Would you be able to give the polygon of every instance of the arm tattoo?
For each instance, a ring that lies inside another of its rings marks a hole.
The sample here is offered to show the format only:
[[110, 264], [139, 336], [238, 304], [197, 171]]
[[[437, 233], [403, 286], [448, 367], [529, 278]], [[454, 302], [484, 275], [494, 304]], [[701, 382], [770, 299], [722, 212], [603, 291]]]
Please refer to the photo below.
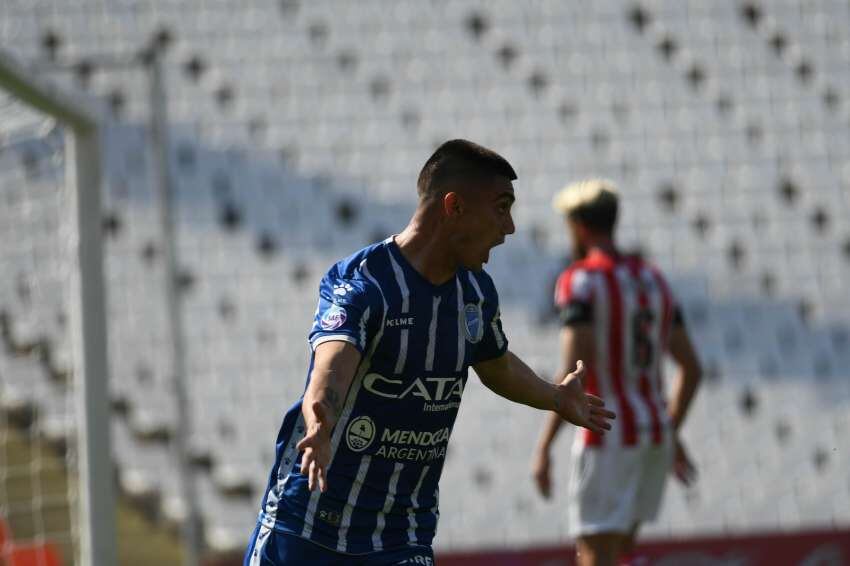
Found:
[[341, 413], [340, 400], [340, 396], [337, 391], [330, 387], [325, 387], [323, 390], [324, 395], [321, 402], [331, 413], [332, 417], [336, 417]]

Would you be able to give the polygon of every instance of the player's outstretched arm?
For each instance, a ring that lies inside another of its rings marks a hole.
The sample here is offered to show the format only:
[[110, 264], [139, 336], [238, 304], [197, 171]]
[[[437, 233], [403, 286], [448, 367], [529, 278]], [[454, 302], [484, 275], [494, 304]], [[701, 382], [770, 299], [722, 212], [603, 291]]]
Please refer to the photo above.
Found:
[[323, 493], [327, 488], [327, 479], [326, 472], [332, 456], [330, 439], [332, 430], [338, 419], [361, 357], [360, 353], [352, 344], [342, 341], [330, 341], [319, 344], [315, 349], [313, 366], [309, 383], [302, 402], [302, 412], [305, 422], [306, 435], [296, 447], [302, 452], [301, 473], [308, 476], [308, 487], [311, 492], [317, 485]]
[[560, 384], [552, 384], [539, 378], [524, 362], [508, 350], [503, 356], [476, 364], [474, 368], [482, 383], [497, 394], [510, 400], [543, 410], [553, 410], [565, 420], [577, 426], [581, 426], [601, 434], [611, 428], [609, 420], [615, 418], [615, 414], [605, 409], [602, 399], [584, 392], [581, 379], [584, 373], [584, 365], [580, 361], [577, 370], [572, 373]]

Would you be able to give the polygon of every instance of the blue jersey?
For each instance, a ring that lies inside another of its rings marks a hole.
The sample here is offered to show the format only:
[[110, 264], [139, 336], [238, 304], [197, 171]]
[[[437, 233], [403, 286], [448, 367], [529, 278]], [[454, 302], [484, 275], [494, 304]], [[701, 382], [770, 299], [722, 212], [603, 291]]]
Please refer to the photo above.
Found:
[[390, 239], [360, 251], [333, 266], [321, 281], [319, 302], [309, 340], [312, 350], [324, 341], [343, 340], [360, 350], [362, 358], [331, 436], [332, 460], [327, 471], [328, 492], [308, 491], [296, 445], [306, 433], [299, 400], [285, 415], [277, 440], [276, 460], [263, 501], [260, 520], [263, 525], [281, 532], [294, 534], [341, 553], [362, 554], [409, 545], [431, 545], [439, 516], [438, 486], [448, 443], [464, 389], [469, 366], [505, 354], [508, 344], [501, 327], [497, 293], [488, 274], [460, 269], [454, 278], [441, 285], [432, 285], [407, 262], [394, 242]]

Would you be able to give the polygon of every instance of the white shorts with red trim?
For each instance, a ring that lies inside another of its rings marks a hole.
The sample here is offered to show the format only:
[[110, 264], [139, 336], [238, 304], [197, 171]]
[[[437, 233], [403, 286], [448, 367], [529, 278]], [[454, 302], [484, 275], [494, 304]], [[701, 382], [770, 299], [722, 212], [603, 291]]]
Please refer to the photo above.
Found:
[[658, 445], [618, 446], [585, 446], [579, 439], [573, 444], [571, 467], [568, 490], [568, 505], [569, 533], [573, 538], [603, 533], [628, 533], [638, 523], [654, 520], [660, 509], [667, 477], [673, 461], [673, 447], [667, 434], [664, 442]]

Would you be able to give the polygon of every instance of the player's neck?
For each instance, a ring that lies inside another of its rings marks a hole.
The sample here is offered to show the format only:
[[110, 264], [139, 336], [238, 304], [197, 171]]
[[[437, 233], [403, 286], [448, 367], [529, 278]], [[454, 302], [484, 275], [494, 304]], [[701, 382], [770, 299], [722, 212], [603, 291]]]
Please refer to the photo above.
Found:
[[619, 255], [619, 252], [612, 238], [608, 237], [600, 237], [588, 243], [587, 249], [589, 255], [595, 251], [601, 252], [606, 255], [615, 257]]
[[417, 214], [411, 220], [407, 227], [393, 239], [404, 257], [408, 262], [421, 276], [434, 285], [441, 285], [454, 277], [457, 270], [457, 262], [445, 252], [446, 247], [439, 237], [435, 237], [436, 229], [427, 225], [427, 219]]

